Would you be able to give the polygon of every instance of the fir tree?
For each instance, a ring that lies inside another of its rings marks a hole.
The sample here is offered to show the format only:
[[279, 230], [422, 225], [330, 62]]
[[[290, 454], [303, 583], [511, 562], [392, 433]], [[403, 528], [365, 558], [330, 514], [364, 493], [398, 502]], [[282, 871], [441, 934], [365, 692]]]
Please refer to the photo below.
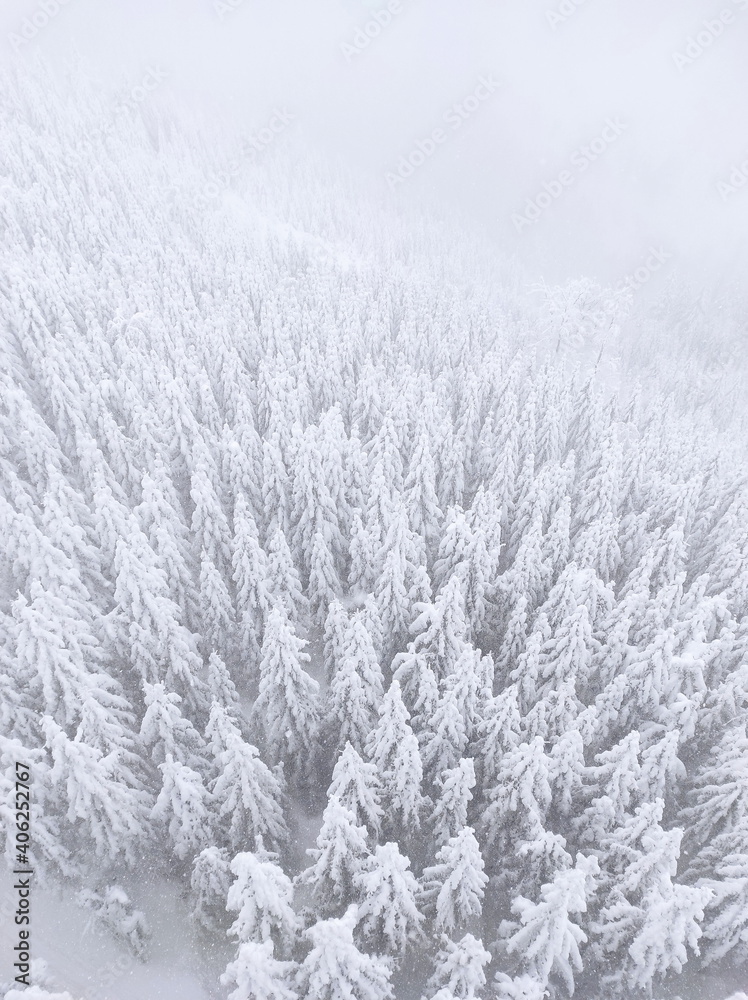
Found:
[[299, 969], [298, 980], [299, 996], [304, 1000], [387, 1000], [392, 996], [390, 982], [390, 968], [382, 959], [368, 955], [357, 948], [353, 938], [353, 931], [358, 918], [358, 912], [356, 906], [351, 906], [342, 917], [319, 921], [304, 933], [313, 946]]

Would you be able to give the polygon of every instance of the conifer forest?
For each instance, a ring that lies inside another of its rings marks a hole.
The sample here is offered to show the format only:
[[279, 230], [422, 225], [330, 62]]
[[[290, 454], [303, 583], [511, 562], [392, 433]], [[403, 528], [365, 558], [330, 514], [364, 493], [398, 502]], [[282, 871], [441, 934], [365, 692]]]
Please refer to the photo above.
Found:
[[62, 83], [40, 62], [32, 73], [7, 67], [0, 83], [0, 805], [4, 846], [0, 995], [10, 1000], [416, 1000], [724, 1000], [748, 990], [748, 486], [745, 460], [746, 310], [726, 299], [707, 315], [685, 283], [667, 282], [654, 303], [588, 278], [540, 284], [461, 229], [459, 222], [372, 199], [343, 169], [285, 140], [232, 163], [213, 126], [153, 108], [115, 107], [81, 70]]

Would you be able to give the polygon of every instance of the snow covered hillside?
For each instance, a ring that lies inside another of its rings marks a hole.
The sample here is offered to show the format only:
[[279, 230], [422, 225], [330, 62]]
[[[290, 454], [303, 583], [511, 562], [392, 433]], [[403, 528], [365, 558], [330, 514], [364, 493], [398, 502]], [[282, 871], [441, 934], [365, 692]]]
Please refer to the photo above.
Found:
[[[418, 1000], [675, 997], [721, 1000], [748, 978], [748, 493], [745, 469], [723, 445], [706, 406], [691, 420], [682, 399], [657, 393], [643, 368], [602, 335], [623, 325], [625, 304], [588, 284], [589, 314], [570, 313], [558, 288], [542, 298], [447, 227], [380, 212], [340, 178], [283, 147], [229, 168], [218, 141], [127, 109], [114, 114], [81, 81], [67, 97], [38, 79], [2, 81], [0, 164], [0, 580], [0, 806], [5, 834], [0, 991], [10, 999]], [[15, 922], [17, 868], [33, 868], [29, 924]], [[33, 961], [28, 974], [11, 950], [27, 925]]]

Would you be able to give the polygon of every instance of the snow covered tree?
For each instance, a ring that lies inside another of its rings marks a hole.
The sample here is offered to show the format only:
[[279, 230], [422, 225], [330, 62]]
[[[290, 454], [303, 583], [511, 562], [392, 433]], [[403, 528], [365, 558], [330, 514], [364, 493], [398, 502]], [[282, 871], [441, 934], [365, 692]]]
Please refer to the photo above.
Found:
[[712, 893], [705, 906], [705, 917], [701, 927], [703, 935], [702, 945], [705, 965], [729, 957], [737, 964], [748, 960], [748, 853], [727, 854], [716, 866], [713, 878], [704, 879], [702, 884]]
[[234, 514], [234, 534], [232, 544], [232, 577], [236, 590], [237, 628], [240, 651], [251, 677], [256, 670], [265, 618], [269, 612], [272, 601], [270, 592], [269, 571], [266, 555], [259, 542], [257, 528], [244, 495], [240, 493], [236, 498]]
[[199, 773], [172, 758], [171, 754], [167, 754], [164, 763], [159, 766], [163, 777], [161, 790], [151, 812], [151, 819], [166, 825], [173, 852], [179, 860], [183, 860], [200, 849], [211, 834], [207, 792]]
[[253, 941], [240, 943], [235, 960], [230, 963], [221, 977], [221, 982], [225, 987], [236, 983], [236, 987], [228, 996], [228, 1000], [297, 1000], [298, 996], [294, 986], [295, 963], [275, 960], [273, 941], [268, 939], [260, 943]]
[[228, 733], [226, 747], [218, 753], [215, 762], [216, 775], [209, 787], [216, 810], [216, 820], [230, 849], [236, 851], [253, 845], [257, 836], [261, 836], [272, 847], [285, 845], [288, 835], [281, 805], [284, 792], [278, 777], [262, 761], [255, 747], [243, 741], [238, 734]]
[[422, 880], [422, 899], [424, 909], [432, 919], [436, 930], [452, 935], [454, 931], [471, 927], [481, 915], [484, 892], [488, 879], [484, 872], [484, 865], [479, 846], [471, 827], [464, 827], [436, 853], [436, 865], [424, 869]]
[[226, 908], [237, 915], [228, 933], [243, 943], [252, 941], [259, 943], [271, 940], [282, 953], [290, 953], [298, 928], [298, 919], [293, 909], [293, 884], [277, 862], [277, 857], [261, 850], [254, 852], [240, 852], [231, 860], [230, 869], [234, 876], [234, 880], [227, 892]]
[[332, 781], [327, 793], [329, 799], [337, 798], [342, 806], [353, 813], [357, 825], [364, 825], [374, 840], [378, 837], [383, 815], [383, 810], [380, 804], [381, 796], [381, 783], [376, 765], [364, 760], [359, 753], [351, 744], [347, 743], [337, 761], [333, 771]]
[[182, 699], [175, 693], [167, 690], [163, 684], [150, 684], [144, 682], [143, 687], [146, 707], [141, 724], [140, 737], [143, 745], [149, 749], [152, 760], [158, 765], [164, 763], [169, 756], [179, 763], [198, 770], [204, 766], [203, 750], [204, 743], [200, 735], [188, 719], [184, 718], [180, 709]]
[[588, 897], [592, 891], [594, 879], [598, 869], [597, 859], [579, 854], [573, 868], [558, 871], [552, 882], [542, 886], [540, 902], [534, 903], [520, 895], [513, 901], [512, 910], [519, 918], [519, 924], [504, 922], [501, 928], [506, 939], [506, 950], [510, 955], [517, 954], [520, 963], [531, 977], [546, 987], [554, 974], [558, 975], [570, 994], [574, 993], [574, 972], [581, 972], [583, 967], [578, 947], [587, 941], [587, 935], [571, 917], [586, 912]]
[[687, 826], [689, 839], [701, 844], [722, 833], [728, 832], [748, 815], [748, 741], [745, 724], [737, 724], [727, 729], [708, 761], [700, 768], [693, 780], [688, 796], [690, 804], [681, 812], [680, 820]]
[[549, 780], [550, 762], [543, 749], [544, 745], [542, 737], [536, 736], [530, 743], [523, 743], [504, 754], [500, 764], [495, 786], [488, 793], [488, 804], [481, 819], [481, 829], [485, 831], [488, 845], [509, 846], [515, 839], [522, 839], [523, 833], [535, 828], [537, 819], [543, 821], [552, 800], [552, 795]]
[[421, 754], [425, 776], [431, 782], [435, 782], [437, 777], [445, 770], [456, 767], [467, 744], [467, 735], [455, 688], [448, 688], [439, 699], [429, 724], [422, 733], [421, 741], [422, 745]]
[[456, 767], [444, 770], [436, 782], [439, 793], [438, 798], [430, 819], [436, 843], [441, 846], [466, 826], [469, 804], [473, 797], [471, 791], [475, 787], [476, 779], [473, 758], [463, 758]]
[[122, 612], [122, 642], [133, 668], [142, 680], [152, 684], [161, 682], [187, 700], [189, 704], [198, 709], [203, 706], [204, 694], [199, 676], [202, 665], [193, 638], [181, 622], [181, 610], [170, 598], [165, 574], [157, 564], [155, 555], [142, 532], [134, 531], [126, 538], [118, 538], [114, 560], [116, 573], [115, 599]]
[[122, 779], [118, 771], [118, 756], [116, 752], [105, 754], [74, 739], [70, 739], [51, 717], [45, 716], [42, 720], [43, 730], [54, 761], [51, 775], [59, 792], [63, 812], [68, 822], [74, 829], [83, 831], [98, 856], [112, 861], [120, 854], [134, 862], [137, 850], [150, 833], [148, 819], [149, 797], [146, 792]]
[[236, 688], [229, 672], [224, 662], [216, 652], [212, 650], [208, 659], [206, 685], [209, 696], [227, 709], [235, 712], [239, 704], [239, 698]]
[[236, 632], [233, 606], [229, 592], [217, 568], [204, 549], [200, 561], [199, 586], [199, 599], [202, 623], [203, 646], [206, 656], [214, 649], [225, 660], [233, 661], [235, 656], [235, 636]]
[[201, 927], [209, 931], [216, 931], [225, 927], [228, 922], [226, 918], [226, 902], [231, 880], [230, 858], [228, 850], [214, 845], [205, 848], [196, 856], [193, 862], [190, 883], [192, 898], [191, 918]]
[[673, 881], [677, 868], [683, 831], [678, 828], [666, 831], [660, 826], [663, 803], [659, 801], [638, 808], [633, 817], [628, 817], [622, 826], [602, 840], [604, 867], [602, 877], [609, 887], [597, 920], [591, 926], [596, 936], [595, 951], [604, 955], [615, 953], [619, 956], [619, 968], [609, 977], [613, 986], [650, 989], [654, 981], [672, 970], [678, 972], [686, 962], [688, 948], [697, 950], [704, 907], [712, 895], [710, 888], [686, 886]]
[[335, 796], [329, 800], [323, 815], [322, 826], [316, 841], [316, 847], [307, 851], [314, 863], [299, 876], [300, 883], [311, 885], [317, 911], [326, 915], [340, 914], [348, 905], [355, 901], [358, 894], [358, 876], [369, 853], [366, 828], [357, 825], [355, 815], [343, 806]]
[[185, 623], [194, 627], [198, 620], [198, 609], [194, 589], [194, 557], [191, 551], [188, 528], [184, 522], [178, 498], [174, 493], [168, 472], [162, 460], [158, 458], [153, 474], [145, 471], [142, 478], [142, 501], [135, 509], [141, 528], [158, 557], [159, 565], [166, 573], [170, 596], [183, 611]]
[[297, 636], [283, 606], [277, 604], [269, 615], [261, 654], [259, 694], [253, 709], [254, 725], [262, 735], [264, 751], [273, 762], [282, 761], [288, 768], [290, 777], [297, 782], [308, 779], [314, 765], [310, 751], [314, 748], [319, 722], [319, 685], [305, 670], [303, 664], [309, 662], [309, 654], [304, 651], [307, 642]]
[[227, 519], [220, 502], [207, 462], [199, 459], [191, 477], [190, 494], [194, 506], [191, 523], [191, 534], [194, 540], [196, 553], [205, 552], [207, 556], [217, 568], [223, 579], [231, 578], [231, 534]]
[[135, 957], [143, 961], [148, 957], [148, 950], [152, 932], [143, 912], [136, 909], [124, 889], [118, 885], [108, 885], [101, 891], [85, 889], [77, 894], [77, 901], [94, 914], [90, 923], [102, 926], [116, 938], [124, 942]]
[[410, 628], [411, 633], [415, 636], [413, 646], [414, 652], [424, 652], [428, 656], [439, 680], [452, 672], [463, 650], [466, 639], [466, 626], [464, 610], [464, 600], [459, 576], [454, 575], [448, 582], [432, 604], [423, 606]]
[[52, 715], [62, 726], [71, 726], [80, 720], [81, 709], [88, 699], [98, 697], [110, 710], [116, 702], [111, 693], [118, 687], [113, 680], [101, 671], [105, 658], [101, 643], [93, 630], [65, 600], [46, 589], [35, 579], [29, 586], [29, 600], [21, 593], [11, 605], [13, 622], [9, 630], [14, 656], [14, 672], [19, 683], [28, 689], [36, 704], [43, 713]]
[[429, 988], [435, 991], [434, 999], [446, 1000], [447, 996], [458, 1000], [474, 1000], [486, 984], [485, 967], [491, 960], [491, 955], [483, 946], [482, 942], [471, 934], [466, 934], [457, 942], [450, 940], [446, 935], [442, 935], [440, 949], [436, 956], [434, 971], [428, 983]]
[[409, 859], [400, 853], [396, 843], [387, 843], [376, 847], [374, 852], [364, 863], [357, 877], [362, 902], [359, 908], [359, 928], [366, 941], [375, 953], [402, 954], [411, 944], [423, 942], [422, 922], [423, 918], [416, 903], [418, 884], [411, 871]]
[[280, 525], [276, 524], [270, 531], [267, 546], [267, 581], [272, 604], [283, 604], [292, 621], [297, 622], [307, 609], [308, 601], [304, 594], [300, 578], [284, 533]]
[[420, 828], [422, 764], [417, 741], [408, 723], [409, 715], [403, 703], [398, 682], [393, 680], [380, 708], [379, 725], [370, 733], [366, 748], [370, 760], [376, 767], [382, 783], [382, 804], [385, 810], [385, 828], [403, 837]]
[[348, 624], [342, 643], [339, 667], [332, 678], [329, 695], [328, 726], [331, 732], [331, 743], [339, 751], [348, 741], [359, 751], [363, 750], [367, 738], [373, 727], [377, 712], [383, 697], [383, 678], [374, 647], [360, 613], [356, 613]]
[[309, 572], [308, 595], [310, 603], [310, 610], [313, 616], [320, 625], [324, 623], [330, 603], [338, 597], [342, 589], [335, 564], [335, 558], [321, 530], [314, 533], [311, 555], [309, 561]]
[[390, 967], [383, 959], [368, 955], [358, 949], [354, 941], [353, 933], [358, 917], [357, 906], [351, 905], [342, 917], [319, 921], [304, 933], [313, 946], [299, 969], [297, 982], [301, 1000], [388, 1000], [392, 995], [390, 983]]

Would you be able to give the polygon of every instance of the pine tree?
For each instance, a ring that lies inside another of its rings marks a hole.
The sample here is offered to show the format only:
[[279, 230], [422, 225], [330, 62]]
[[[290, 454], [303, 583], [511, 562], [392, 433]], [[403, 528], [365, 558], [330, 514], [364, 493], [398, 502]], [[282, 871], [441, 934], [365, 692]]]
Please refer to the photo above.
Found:
[[349, 622], [349, 614], [341, 600], [335, 600], [330, 603], [324, 627], [324, 653], [325, 679], [329, 685], [342, 662], [345, 637]]
[[552, 800], [549, 778], [550, 762], [544, 751], [542, 737], [537, 736], [531, 742], [521, 744], [505, 753], [500, 763], [496, 784], [488, 795], [489, 803], [482, 816], [481, 827], [485, 832], [488, 844], [501, 846], [511, 844], [513, 838], [520, 837], [523, 831], [536, 828], [535, 818], [543, 821]]
[[375, 953], [403, 954], [410, 945], [423, 942], [422, 923], [423, 919], [416, 902], [418, 884], [410, 869], [410, 860], [401, 854], [395, 842], [376, 846], [374, 853], [366, 860], [357, 877], [362, 903], [359, 907], [359, 924], [361, 933]]
[[678, 972], [687, 961], [687, 948], [697, 949], [704, 906], [711, 896], [711, 889], [685, 886], [673, 881], [677, 868], [683, 830], [678, 828], [666, 831], [660, 826], [663, 807], [662, 800], [641, 807], [618, 829], [603, 839], [604, 878], [610, 885], [598, 919], [591, 927], [597, 938], [596, 952], [606, 955], [612, 953], [626, 956], [610, 979], [614, 986], [626, 985], [632, 988], [650, 989], [654, 980], [673, 970]]
[[324, 623], [330, 603], [340, 595], [342, 588], [336, 567], [334, 555], [329, 546], [322, 531], [318, 530], [314, 533], [311, 555], [309, 559], [309, 574], [308, 591], [311, 613], [320, 625]]
[[413, 652], [424, 652], [428, 657], [439, 680], [452, 672], [463, 651], [466, 638], [466, 627], [463, 596], [459, 576], [453, 576], [433, 603], [418, 609], [420, 613], [409, 629], [415, 637], [413, 644]]
[[263, 943], [270, 940], [283, 953], [289, 953], [295, 940], [298, 928], [298, 919], [293, 909], [293, 884], [277, 862], [277, 856], [258, 849], [254, 852], [240, 852], [231, 859], [230, 869], [235, 878], [226, 896], [226, 909], [237, 914], [228, 934], [238, 939], [240, 943], [249, 942]]
[[693, 780], [688, 796], [690, 805], [681, 812], [681, 821], [687, 825], [689, 838], [701, 845], [715, 836], [730, 831], [748, 815], [748, 741], [745, 724], [736, 724], [727, 730], [712, 752], [711, 759], [699, 771]]
[[190, 916], [199, 926], [209, 931], [216, 931], [224, 928], [226, 921], [226, 902], [231, 880], [230, 860], [228, 850], [214, 845], [205, 848], [196, 856], [193, 862], [190, 884], [193, 903]]
[[398, 682], [393, 680], [384, 698], [379, 715], [379, 725], [370, 733], [367, 743], [367, 752], [371, 762], [375, 765], [382, 782], [383, 794], [382, 801], [387, 819], [386, 828], [398, 832], [401, 837], [420, 828], [422, 765], [417, 741], [408, 723], [409, 715], [403, 703]]
[[228, 710], [236, 711], [239, 704], [239, 696], [230, 674], [224, 662], [214, 650], [208, 658], [206, 685], [209, 697], [220, 704]]
[[225, 660], [233, 661], [235, 654], [235, 637], [236, 631], [233, 606], [228, 590], [215, 565], [203, 549], [200, 562], [199, 587], [203, 643], [206, 656], [215, 650]]
[[530, 976], [546, 987], [552, 975], [558, 975], [571, 995], [574, 991], [574, 972], [582, 972], [582, 967], [579, 946], [588, 940], [585, 933], [571, 917], [586, 912], [587, 903], [598, 868], [597, 859], [579, 854], [573, 868], [558, 871], [552, 882], [542, 886], [540, 902], [534, 903], [519, 895], [512, 904], [512, 911], [519, 916], [519, 923], [502, 927], [506, 938], [506, 951], [510, 954], [518, 953], [519, 960]]
[[362, 518], [360, 509], [353, 510], [349, 549], [350, 566], [348, 574], [348, 584], [352, 592], [370, 592], [374, 585], [376, 576], [375, 569], [375, 549], [373, 539]]
[[472, 828], [464, 827], [437, 851], [435, 865], [424, 869], [422, 880], [422, 898], [424, 909], [433, 920], [435, 929], [452, 935], [455, 930], [465, 930], [481, 917], [484, 892], [488, 879], [484, 872], [484, 865], [480, 850]]
[[50, 777], [56, 782], [65, 816], [69, 824], [77, 829], [82, 829], [92, 844], [96, 855], [112, 861], [121, 854], [134, 864], [137, 849], [149, 834], [147, 814], [149, 805], [148, 796], [142, 789], [119, 780], [117, 754], [107, 754], [70, 739], [51, 717], [46, 716], [41, 720], [54, 763]]
[[412, 530], [423, 538], [432, 549], [438, 536], [439, 526], [443, 517], [435, 490], [435, 471], [428, 433], [425, 423], [421, 420], [419, 431], [409, 465], [408, 473], [404, 483], [404, 497]]
[[307, 643], [297, 636], [282, 605], [276, 605], [269, 616], [261, 654], [259, 694], [253, 709], [254, 724], [262, 735], [264, 751], [273, 762], [281, 761], [288, 766], [290, 777], [297, 782], [305, 779], [311, 774], [313, 766], [309, 751], [314, 747], [319, 721], [319, 685], [304, 669], [303, 664], [309, 661], [309, 654], [303, 651]]
[[359, 874], [369, 854], [366, 828], [357, 825], [355, 815], [343, 806], [335, 796], [328, 800], [315, 848], [307, 851], [314, 863], [301, 874], [299, 881], [312, 886], [317, 911], [326, 915], [340, 914], [347, 906], [356, 900]]
[[188, 527], [184, 522], [179, 502], [163, 462], [159, 459], [152, 475], [145, 471], [142, 480], [142, 502], [134, 509], [141, 528], [158, 558], [159, 565], [166, 574], [170, 598], [182, 609], [185, 623], [191, 626], [196, 625], [199, 612], [194, 591], [194, 558], [190, 548]]
[[259, 651], [265, 619], [269, 612], [272, 601], [270, 593], [269, 570], [266, 555], [259, 543], [257, 528], [244, 495], [240, 493], [236, 498], [234, 514], [234, 534], [232, 542], [232, 577], [236, 590], [237, 628], [239, 647], [243, 659], [252, 674], [259, 660]]
[[194, 540], [196, 553], [205, 552], [225, 580], [231, 576], [231, 534], [226, 516], [221, 505], [207, 462], [199, 460], [191, 476], [190, 494], [194, 507], [191, 523], [191, 534]]
[[44, 589], [39, 581], [33, 580], [29, 587], [29, 601], [20, 593], [11, 606], [13, 622], [8, 632], [14, 654], [13, 670], [19, 684], [28, 689], [30, 696], [43, 713], [52, 715], [62, 726], [71, 727], [80, 720], [82, 708], [90, 698], [96, 698], [116, 716], [118, 684], [100, 668], [104, 667], [105, 655], [101, 643], [92, 629], [65, 600]]
[[498, 695], [487, 700], [482, 717], [477, 727], [476, 740], [480, 779], [479, 784], [482, 791], [492, 788], [497, 780], [501, 761], [503, 754], [519, 745], [521, 726], [517, 685], [513, 684], [506, 688]]
[[433, 783], [444, 770], [456, 767], [467, 744], [467, 735], [455, 688], [448, 688], [439, 699], [432, 717], [422, 735], [421, 757], [426, 778]]
[[483, 946], [482, 942], [471, 934], [466, 934], [457, 942], [450, 940], [446, 935], [442, 935], [440, 949], [436, 956], [434, 972], [427, 985], [430, 989], [435, 991], [434, 1000], [453, 996], [457, 1000], [473, 1000], [486, 984], [484, 969], [491, 959], [491, 955]]
[[358, 918], [357, 906], [350, 906], [343, 917], [320, 920], [304, 933], [313, 946], [301, 965], [298, 976], [299, 996], [304, 1000], [388, 1000], [392, 995], [390, 983], [390, 968], [382, 959], [368, 955], [357, 948], [353, 938], [353, 931]]
[[341, 659], [339, 668], [332, 678], [329, 695], [328, 726], [331, 732], [331, 741], [339, 753], [348, 741], [359, 751], [363, 750], [367, 738], [373, 727], [377, 712], [383, 698], [383, 678], [374, 647], [360, 612], [348, 622], [339, 655]]
[[117, 540], [115, 557], [116, 581], [115, 598], [122, 612], [122, 643], [135, 670], [142, 680], [152, 684], [162, 682], [171, 690], [175, 690], [197, 709], [203, 706], [204, 694], [199, 675], [202, 665], [196, 650], [193, 637], [181, 623], [181, 610], [169, 597], [165, 574], [156, 564], [155, 556], [141, 531]]
[[262, 836], [271, 847], [284, 846], [288, 835], [281, 806], [283, 790], [278, 778], [260, 759], [256, 748], [242, 740], [238, 734], [228, 733], [225, 748], [219, 752], [215, 761], [216, 776], [209, 787], [216, 809], [217, 821], [231, 850], [236, 851], [253, 845], [257, 836]]
[[337, 798], [342, 806], [353, 813], [357, 825], [365, 826], [373, 839], [378, 838], [383, 815], [383, 810], [380, 804], [381, 796], [381, 784], [376, 765], [365, 761], [351, 744], [347, 743], [337, 761], [333, 772], [332, 781], [327, 793], [329, 799]]
[[704, 959], [705, 965], [722, 959], [729, 955], [735, 964], [744, 963], [748, 957], [748, 854], [743, 851], [739, 853], [727, 853], [715, 868], [714, 877], [705, 879], [699, 884], [711, 891], [711, 897], [706, 903], [704, 920], [702, 926]]
[[284, 605], [291, 620], [297, 622], [307, 612], [308, 602], [304, 595], [298, 571], [294, 563], [284, 532], [278, 523], [269, 532], [267, 547], [267, 573], [268, 587], [272, 603]]
[[183, 717], [180, 708], [182, 700], [176, 693], [167, 691], [164, 685], [143, 683], [146, 710], [141, 723], [140, 735], [143, 745], [150, 750], [151, 757], [155, 764], [160, 765], [170, 756], [180, 764], [199, 770], [204, 766], [203, 752], [204, 742], [189, 720]]
[[456, 767], [445, 770], [437, 780], [439, 795], [430, 819], [436, 843], [441, 846], [458, 833], [467, 823], [469, 804], [473, 797], [471, 791], [475, 787], [476, 779], [473, 758], [463, 758]]
[[181, 860], [198, 851], [211, 834], [207, 792], [200, 774], [174, 759], [168, 753], [165, 760], [160, 766], [163, 778], [160, 792], [151, 812], [152, 819], [166, 826], [174, 854]]
[[292, 962], [280, 961], [274, 958], [274, 948], [272, 940], [266, 940], [260, 944], [254, 941], [243, 942], [238, 949], [236, 959], [228, 965], [220, 980], [225, 987], [234, 984], [238, 987], [228, 995], [228, 1000], [297, 1000], [298, 996], [293, 983], [295, 966]]

